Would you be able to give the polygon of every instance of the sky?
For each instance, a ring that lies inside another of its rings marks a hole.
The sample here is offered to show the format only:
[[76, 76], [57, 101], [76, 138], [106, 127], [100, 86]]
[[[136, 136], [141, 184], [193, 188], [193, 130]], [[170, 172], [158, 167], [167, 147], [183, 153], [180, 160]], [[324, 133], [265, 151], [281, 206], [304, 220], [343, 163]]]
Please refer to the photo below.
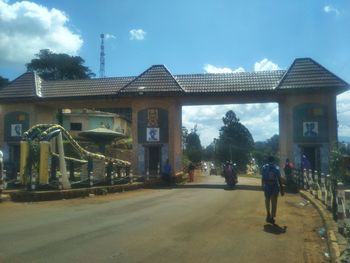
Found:
[[[0, 76], [13, 80], [26, 71], [25, 65], [42, 49], [49, 49], [54, 52], [81, 56], [85, 61], [84, 65], [90, 68], [98, 78], [100, 66], [100, 34], [105, 33], [105, 77], [126, 76], [137, 76], [154, 64], [164, 64], [172, 74], [211, 73], [287, 69], [293, 62], [295, 58], [310, 57], [350, 84], [350, 0], [292, 0], [150, 0], [146, 1], [136, 0], [50, 0], [20, 1], [0, 0]], [[250, 130], [255, 141], [264, 141], [278, 133], [278, 105], [273, 103], [267, 104], [255, 104], [204, 106], [183, 106], [183, 125], [191, 130], [196, 124], [202, 145], [206, 146], [219, 136], [219, 129], [223, 125], [222, 118], [228, 110], [233, 110], [242, 123]], [[350, 91], [337, 96], [338, 132], [339, 136], [350, 136]]]

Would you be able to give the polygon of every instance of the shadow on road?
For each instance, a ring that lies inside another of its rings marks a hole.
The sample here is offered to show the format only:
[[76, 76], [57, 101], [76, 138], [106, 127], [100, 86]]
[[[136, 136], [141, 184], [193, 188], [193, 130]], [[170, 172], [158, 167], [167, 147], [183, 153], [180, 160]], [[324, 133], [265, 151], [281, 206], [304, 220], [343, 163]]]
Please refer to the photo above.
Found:
[[270, 225], [272, 224], [265, 224], [264, 227], [264, 231], [268, 233], [279, 235], [279, 234], [283, 234], [287, 232], [287, 226], [284, 226], [282, 227], [276, 224]]
[[228, 189], [227, 185], [223, 184], [186, 184], [184, 185], [177, 185], [176, 188], [183, 189], [221, 189], [226, 190]]
[[161, 184], [149, 186], [148, 188], [157, 189], [175, 189], [173, 188], [182, 189], [220, 189], [228, 191], [244, 190], [251, 191], [262, 191], [261, 186], [247, 185], [236, 185], [236, 186], [232, 188], [228, 186], [225, 184], [199, 184], [193, 183], [195, 184], [173, 185]]
[[241, 185], [239, 184], [235, 186], [235, 189], [240, 190], [258, 191], [262, 191], [262, 187], [259, 185]]

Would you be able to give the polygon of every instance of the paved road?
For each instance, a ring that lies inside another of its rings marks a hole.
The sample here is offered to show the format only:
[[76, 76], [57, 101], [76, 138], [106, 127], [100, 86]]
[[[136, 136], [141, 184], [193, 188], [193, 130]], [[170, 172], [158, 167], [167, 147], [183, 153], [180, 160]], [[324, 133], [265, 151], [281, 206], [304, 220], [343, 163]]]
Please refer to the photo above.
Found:
[[26, 204], [6, 202], [0, 205], [0, 262], [175, 262], [267, 262], [271, 263], [306, 262], [328, 262], [325, 256], [325, 242], [317, 234], [322, 222], [312, 206], [299, 204], [302, 200], [299, 195], [288, 194], [280, 200], [277, 222], [280, 228], [264, 224], [265, 215], [262, 196], [259, 185], [259, 180], [250, 178], [240, 178], [240, 182], [235, 190], [227, 190], [221, 177], [209, 176], [200, 179], [197, 183], [185, 185], [177, 188], [149, 189], [119, 194], [90, 198]]

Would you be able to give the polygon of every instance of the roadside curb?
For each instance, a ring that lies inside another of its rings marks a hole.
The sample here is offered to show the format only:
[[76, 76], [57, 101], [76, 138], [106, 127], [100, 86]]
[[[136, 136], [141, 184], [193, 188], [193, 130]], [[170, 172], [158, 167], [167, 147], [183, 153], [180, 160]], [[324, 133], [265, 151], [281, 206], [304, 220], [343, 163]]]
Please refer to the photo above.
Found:
[[84, 197], [88, 197], [92, 195], [106, 195], [110, 193], [114, 193], [128, 191], [143, 188], [147, 185], [142, 182], [135, 182], [137, 183], [119, 185], [101, 186], [86, 188], [72, 189], [64, 190], [42, 191], [29, 191], [23, 190], [11, 191], [7, 191], [8, 198], [2, 201], [26, 202], [49, 201], [65, 199], [79, 198]]
[[340, 258], [341, 251], [339, 247], [339, 244], [337, 236], [337, 225], [334, 221], [331, 215], [326, 209], [322, 203], [322, 202], [316, 199], [309, 193], [303, 190], [300, 190], [299, 192], [301, 196], [305, 199], [306, 199], [316, 208], [320, 215], [327, 231], [327, 243], [329, 250], [330, 254], [331, 262], [336, 263], [340, 263], [339, 256]]

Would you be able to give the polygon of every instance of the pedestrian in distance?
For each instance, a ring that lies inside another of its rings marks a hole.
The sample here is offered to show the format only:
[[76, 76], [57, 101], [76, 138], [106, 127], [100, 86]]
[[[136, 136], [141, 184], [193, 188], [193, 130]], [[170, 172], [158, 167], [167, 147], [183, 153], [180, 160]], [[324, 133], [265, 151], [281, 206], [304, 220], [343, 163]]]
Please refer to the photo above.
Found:
[[188, 167], [189, 182], [194, 182], [194, 178], [195, 166], [192, 162]]
[[306, 170], [307, 171], [311, 169], [311, 164], [307, 157], [305, 156], [307, 155], [302, 155], [301, 164], [301, 171], [304, 172]]
[[165, 165], [164, 163], [162, 174], [164, 182], [169, 183], [171, 183], [171, 174], [172, 170], [171, 166], [169, 162], [169, 159], [167, 159]]
[[284, 169], [284, 173], [286, 177], [286, 187], [287, 191], [296, 191], [296, 187], [295, 183], [293, 179], [293, 172], [294, 166], [292, 162], [287, 158], [285, 164]]
[[278, 166], [274, 164], [274, 157], [270, 156], [268, 159], [268, 161], [262, 168], [261, 175], [262, 173], [262, 186], [264, 191], [265, 199], [265, 206], [267, 215], [266, 218], [266, 222], [269, 223], [274, 224], [277, 210], [277, 199], [280, 192], [282, 197], [284, 194], [283, 186], [281, 180], [281, 175], [280, 170]]

